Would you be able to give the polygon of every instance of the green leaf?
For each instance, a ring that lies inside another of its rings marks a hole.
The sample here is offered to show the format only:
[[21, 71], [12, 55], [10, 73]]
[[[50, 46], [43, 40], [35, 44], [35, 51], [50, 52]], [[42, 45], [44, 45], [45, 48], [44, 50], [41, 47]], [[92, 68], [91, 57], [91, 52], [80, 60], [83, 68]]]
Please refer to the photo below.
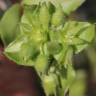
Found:
[[52, 25], [52, 26], [57, 27], [64, 24], [65, 18], [63, 10], [61, 7], [57, 7], [59, 8], [56, 8], [54, 13], [52, 17], [52, 23], [51, 21]]
[[15, 31], [19, 28], [17, 28], [20, 20], [20, 8], [19, 4], [16, 4], [14, 5], [6, 12], [5, 13], [2, 19], [1, 18], [0, 26], [0, 30], [1, 38], [5, 46], [6, 45], [7, 45], [15, 39], [20, 33], [19, 31]]
[[55, 54], [54, 57], [57, 61], [59, 65], [60, 63], [62, 66], [61, 61], [62, 63], [65, 59], [69, 46], [65, 45], [64, 45], [62, 50], [61, 50], [59, 54]]
[[72, 65], [72, 61], [73, 53], [73, 49], [70, 45], [69, 47], [63, 60], [63, 64], [65, 67], [66, 68], [69, 66], [67, 65]]
[[83, 22], [73, 21], [67, 21], [64, 26], [62, 30], [62, 34], [66, 36], [64, 37], [69, 37], [70, 38], [76, 36], [84, 31], [91, 26], [91, 24], [87, 22]]
[[72, 12], [74, 11], [81, 5], [86, 1], [84, 0], [58, 0], [63, 8], [64, 12], [68, 15]]
[[[35, 6], [35, 5], [31, 7], [28, 7], [28, 6], [24, 7], [24, 13], [21, 20], [21, 28], [24, 28], [24, 26], [22, 24], [25, 24], [30, 27], [28, 29], [30, 29], [29, 32], [32, 32], [33, 29], [37, 29], [37, 30], [40, 29], [40, 22], [39, 22], [39, 11], [38, 10], [39, 10], [39, 6]], [[39, 28], [37, 29], [37, 28]], [[25, 32], [24, 33], [25, 33]]]
[[[63, 93], [69, 88], [70, 88], [73, 82], [74, 82], [75, 76], [75, 70], [73, 68], [72, 63], [73, 49], [70, 47], [69, 47], [64, 58], [65, 59], [61, 59], [63, 60], [63, 65], [61, 65], [65, 67], [62, 67], [62, 71], [61, 70], [60, 73], [60, 77], [62, 88], [62, 89], [64, 92]], [[67, 74], [62, 74], [62, 72], [63, 71], [67, 72], [65, 73]], [[58, 69], [57, 68], [57, 70], [58, 70]]]
[[86, 30], [82, 31], [80, 35], [79, 34], [79, 38], [88, 42], [92, 42], [93, 38], [94, 40], [95, 32], [95, 25], [93, 24], [89, 26]]
[[49, 25], [50, 21], [50, 16], [52, 15], [50, 15], [48, 7], [47, 7], [46, 3], [43, 3], [41, 6], [39, 15], [39, 19], [41, 24], [41, 26], [44, 30], [48, 30]]
[[85, 44], [81, 45], [76, 45], [76, 46], [75, 49], [76, 47], [75, 53], [77, 54], [83, 50], [88, 46], [88, 44]]
[[31, 41], [29, 41], [27, 37], [21, 36], [18, 38], [9, 45], [5, 50], [5, 55], [9, 57], [10, 59], [14, 61], [18, 64], [24, 65], [27, 66], [33, 66], [34, 61], [33, 63], [33, 61], [37, 58], [36, 57], [39, 53], [39, 49], [35, 43]]
[[78, 45], [86, 43], [84, 41], [84, 40], [77, 38], [67, 38], [69, 39], [64, 39], [64, 43], [68, 44], [69, 45]]
[[71, 45], [75, 48], [74, 51], [76, 53], [80, 52], [90, 44], [88, 43], [91, 43], [94, 38], [95, 34], [95, 25], [87, 22], [81, 22], [73, 21], [70, 21], [66, 22], [63, 29], [62, 28], [63, 32], [62, 30], [62, 36], [61, 34], [62, 38], [61, 41], [62, 39], [62, 45], [63, 43], [69, 45], [70, 46]]

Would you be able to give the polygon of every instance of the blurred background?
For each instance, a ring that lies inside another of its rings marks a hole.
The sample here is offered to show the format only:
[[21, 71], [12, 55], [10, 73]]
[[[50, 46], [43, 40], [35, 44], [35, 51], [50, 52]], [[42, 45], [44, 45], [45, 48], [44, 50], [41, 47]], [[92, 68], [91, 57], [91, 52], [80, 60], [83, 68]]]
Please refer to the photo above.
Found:
[[[29, 67], [19, 66], [14, 63], [10, 61], [4, 56], [2, 52], [3, 52], [3, 45], [1, 40], [0, 43], [0, 96], [45, 96], [45, 95], [42, 88], [41, 89], [39, 82], [38, 84], [39, 78], [37, 75], [37, 74], [34, 69]], [[73, 85], [68, 96], [96, 96], [96, 38], [93, 43], [87, 48], [83, 51], [77, 55], [74, 55], [73, 60], [73, 65], [77, 73], [77, 76], [76, 81]], [[70, 15], [70, 19], [73, 20], [84, 21], [88, 21], [94, 23], [96, 22], [96, 0], [86, 0], [86, 2], [75, 12]], [[0, 0], [0, 17], [1, 19], [3, 15], [6, 10], [13, 4], [17, 2], [20, 3], [21, 0]]]

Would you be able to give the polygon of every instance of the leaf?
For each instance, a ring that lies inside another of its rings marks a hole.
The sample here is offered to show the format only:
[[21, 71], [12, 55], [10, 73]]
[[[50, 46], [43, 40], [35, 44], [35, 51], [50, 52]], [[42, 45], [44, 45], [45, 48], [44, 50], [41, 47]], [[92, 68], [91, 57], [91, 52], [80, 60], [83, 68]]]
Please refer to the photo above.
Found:
[[[63, 60], [63, 66], [65, 67], [61, 67], [64, 69], [62, 70], [66, 72], [66, 74], [62, 74], [60, 71], [60, 77], [63, 91], [67, 91], [65, 90], [67, 89], [71, 86], [74, 81], [75, 76], [75, 72], [72, 65], [72, 62], [73, 50], [71, 47], [69, 47]], [[66, 75], [66, 77], [62, 76], [65, 75]], [[58, 69], [57, 68], [57, 70], [58, 70]], [[65, 69], [66, 69], [66, 70], [65, 71]]]
[[5, 46], [6, 45], [7, 45], [15, 39], [20, 33], [21, 32], [17, 31], [18, 27], [17, 29], [20, 19], [20, 8], [19, 4], [16, 4], [14, 5], [6, 12], [1, 20], [0, 25], [0, 30], [1, 38]]
[[75, 45], [73, 46], [83, 44], [85, 43], [84, 40], [77, 38], [73, 37], [75, 38], [72, 38], [64, 39], [64, 43], [68, 44], [69, 45]]
[[76, 45], [75, 54], [77, 54], [83, 50], [88, 46], [88, 44], [84, 44], [82, 45]]
[[68, 66], [68, 65], [72, 65], [72, 61], [73, 53], [73, 49], [70, 45], [68, 49], [69, 50], [67, 50], [65, 58], [63, 60], [63, 64], [66, 69]]
[[50, 21], [50, 19], [51, 15], [50, 15], [48, 7], [47, 8], [46, 3], [43, 3], [41, 6], [39, 14], [39, 18], [41, 25], [41, 26], [44, 30], [48, 30], [49, 25]]
[[63, 40], [62, 45], [63, 43], [69, 45], [70, 46], [71, 45], [75, 48], [74, 51], [76, 54], [80, 52], [90, 44], [88, 43], [91, 43], [94, 38], [95, 34], [95, 25], [87, 22], [81, 22], [73, 21], [69, 21], [67, 22], [66, 22], [62, 32], [62, 40], [61, 38], [62, 42]]
[[69, 46], [65, 45], [64, 44], [63, 48], [59, 54], [54, 55], [54, 57], [57, 61], [59, 65], [60, 63], [62, 66], [61, 61], [62, 63], [65, 59], [65, 57], [67, 53]]
[[[24, 8], [24, 13], [21, 20], [21, 24], [19, 25], [21, 25], [21, 29], [24, 29], [26, 27], [22, 25], [26, 25], [27, 27], [28, 30], [29, 28], [29, 32], [32, 32], [33, 29], [37, 29], [38, 27], [38, 31], [40, 29], [39, 16], [38, 10], [39, 6], [35, 6], [35, 4], [32, 8], [27, 6]], [[24, 30], [23, 32], [25, 33]], [[28, 28], [28, 26], [29, 26], [29, 27]]]
[[93, 38], [94, 40], [95, 32], [95, 25], [93, 24], [91, 25], [87, 28], [87, 29], [82, 32], [81, 33], [79, 36], [79, 38], [88, 42], [92, 42]]
[[8, 57], [10, 57], [8, 58], [14, 61], [18, 64], [28, 66], [33, 66], [33, 65], [34, 61], [33, 63], [34, 59], [36, 59], [36, 57], [39, 53], [39, 49], [35, 44], [34, 42], [28, 40], [28, 38], [23, 36], [21, 36], [18, 38], [9, 45], [5, 50], [5, 55]]
[[87, 22], [83, 22], [73, 21], [67, 21], [62, 29], [62, 35], [64, 35], [64, 36], [69, 38], [73, 37], [74, 39], [74, 37], [79, 35], [80, 34], [84, 32], [82, 31], [84, 31], [91, 26], [93, 25]]
[[64, 24], [65, 20], [64, 12], [63, 11], [61, 7], [57, 7], [59, 8], [56, 8], [54, 13], [52, 17], [52, 22], [51, 20], [52, 26], [53, 26], [57, 27]]
[[81, 5], [86, 1], [84, 0], [59, 0], [61, 1], [58, 0], [63, 8], [64, 12], [68, 15], [72, 12], [74, 11]]

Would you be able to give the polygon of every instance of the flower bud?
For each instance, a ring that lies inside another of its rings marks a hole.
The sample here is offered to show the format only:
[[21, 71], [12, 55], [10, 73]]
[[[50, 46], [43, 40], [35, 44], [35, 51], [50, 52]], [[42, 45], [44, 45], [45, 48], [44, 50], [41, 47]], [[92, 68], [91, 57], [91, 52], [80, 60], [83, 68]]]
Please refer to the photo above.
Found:
[[44, 30], [47, 30], [49, 26], [50, 20], [50, 15], [49, 10], [46, 5], [47, 4], [43, 3], [40, 9], [39, 18], [41, 25]]
[[35, 65], [36, 71], [37, 69], [38, 73], [45, 73], [48, 67], [48, 60], [47, 56], [46, 56], [42, 54], [40, 54], [37, 58]]
[[56, 27], [62, 25], [64, 23], [64, 19], [65, 19], [64, 13], [62, 9], [63, 8], [58, 7], [57, 9], [56, 7], [56, 10], [52, 17], [52, 23], [51, 21], [53, 27], [54, 25]]

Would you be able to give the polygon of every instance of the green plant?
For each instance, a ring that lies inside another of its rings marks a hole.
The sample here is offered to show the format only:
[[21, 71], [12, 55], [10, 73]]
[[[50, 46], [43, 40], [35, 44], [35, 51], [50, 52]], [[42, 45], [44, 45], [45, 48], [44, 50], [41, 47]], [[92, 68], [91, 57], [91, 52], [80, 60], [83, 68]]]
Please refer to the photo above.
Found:
[[64, 92], [65, 92], [70, 89], [75, 79], [76, 74], [74, 69], [72, 65], [72, 58], [73, 54], [77, 54], [80, 52], [90, 44], [94, 38], [95, 34], [95, 25], [88, 22], [84, 22], [72, 21], [68, 19], [68, 16], [80, 6], [84, 1], [85, 0], [34, 0], [24, 0], [23, 3], [24, 11], [23, 15], [20, 20], [19, 10], [19, 6], [15, 5], [8, 10], [5, 14], [1, 21], [0, 25], [0, 29], [1, 37], [6, 47], [4, 53], [8, 58], [16, 62], [17, 64], [26, 66], [30, 66], [34, 67], [37, 71], [37, 72], [40, 77], [42, 82], [41, 82], [47, 96], [64, 96]]

